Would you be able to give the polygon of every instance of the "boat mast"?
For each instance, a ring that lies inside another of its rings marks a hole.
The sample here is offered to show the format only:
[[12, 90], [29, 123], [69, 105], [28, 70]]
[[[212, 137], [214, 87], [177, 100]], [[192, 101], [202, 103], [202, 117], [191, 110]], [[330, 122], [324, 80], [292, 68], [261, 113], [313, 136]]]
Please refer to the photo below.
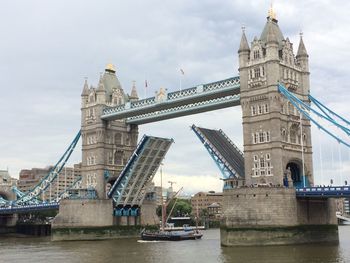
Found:
[[161, 184], [161, 206], [162, 204], [161, 209], [161, 231], [164, 231], [165, 224], [166, 212], [166, 207], [164, 203], [163, 192], [162, 175], [162, 169], [163, 163], [161, 163], [160, 168]]

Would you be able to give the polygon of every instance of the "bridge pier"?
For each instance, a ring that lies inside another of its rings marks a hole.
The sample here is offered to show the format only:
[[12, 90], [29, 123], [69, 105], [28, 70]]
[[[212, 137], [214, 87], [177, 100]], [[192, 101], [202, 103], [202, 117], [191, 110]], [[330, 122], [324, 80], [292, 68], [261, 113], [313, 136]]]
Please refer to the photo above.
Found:
[[221, 244], [224, 246], [244, 246], [267, 245], [275, 245], [296, 244], [318, 242], [338, 242], [338, 229], [335, 210], [336, 208], [334, 199], [322, 200], [307, 200], [303, 199], [299, 200], [296, 198], [295, 189], [291, 188], [273, 187], [249, 187], [245, 188], [229, 189], [224, 190], [223, 211], [224, 217], [221, 226]]

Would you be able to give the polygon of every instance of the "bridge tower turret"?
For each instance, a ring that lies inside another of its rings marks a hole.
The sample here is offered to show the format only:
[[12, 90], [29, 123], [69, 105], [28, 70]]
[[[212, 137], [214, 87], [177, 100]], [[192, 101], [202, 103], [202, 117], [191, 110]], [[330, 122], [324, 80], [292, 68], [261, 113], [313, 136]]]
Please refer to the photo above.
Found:
[[[293, 45], [288, 38], [285, 39], [280, 29], [274, 12], [270, 10], [264, 29], [259, 39], [255, 37], [251, 44], [250, 50], [243, 31], [239, 52], [239, 67], [241, 87], [241, 101], [243, 120], [244, 148], [245, 162], [245, 175], [247, 184], [265, 184], [282, 185], [286, 176], [293, 180], [294, 185], [302, 186], [304, 179], [302, 163], [304, 166], [304, 172], [308, 182], [313, 183], [312, 164], [312, 155], [310, 122], [303, 118], [301, 130], [300, 115], [291, 103], [286, 101], [278, 91], [277, 84], [281, 83], [306, 103], [308, 99], [309, 85], [308, 56], [302, 38], [301, 38], [297, 56], [293, 53]], [[305, 154], [302, 155], [302, 148]]]
[[[88, 88], [87, 80], [85, 82], [82, 94], [81, 122], [82, 142], [82, 188], [95, 188], [99, 199], [106, 199], [106, 190], [108, 183], [112, 183], [119, 174], [137, 145], [138, 135], [138, 129], [137, 125], [126, 125], [125, 120], [105, 121], [100, 118], [105, 107], [116, 106], [126, 103], [132, 99], [132, 96], [127, 95], [122, 88], [120, 83], [116, 75], [116, 70], [112, 64], [108, 64], [104, 72], [100, 77], [97, 89], [93, 87]], [[137, 95], [136, 88], [132, 93]]]

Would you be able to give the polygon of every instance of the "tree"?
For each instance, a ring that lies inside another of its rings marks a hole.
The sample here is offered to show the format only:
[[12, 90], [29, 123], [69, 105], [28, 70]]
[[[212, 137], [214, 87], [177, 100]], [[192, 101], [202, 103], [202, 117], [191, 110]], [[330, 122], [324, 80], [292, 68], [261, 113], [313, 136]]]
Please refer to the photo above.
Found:
[[[166, 211], [168, 217], [172, 207], [173, 209], [171, 216], [187, 216], [191, 214], [192, 208], [189, 200], [179, 199], [173, 199], [168, 205]], [[161, 216], [161, 206], [158, 206], [156, 212], [158, 216]], [[173, 207], [175, 202], [176, 202], [174, 209]]]

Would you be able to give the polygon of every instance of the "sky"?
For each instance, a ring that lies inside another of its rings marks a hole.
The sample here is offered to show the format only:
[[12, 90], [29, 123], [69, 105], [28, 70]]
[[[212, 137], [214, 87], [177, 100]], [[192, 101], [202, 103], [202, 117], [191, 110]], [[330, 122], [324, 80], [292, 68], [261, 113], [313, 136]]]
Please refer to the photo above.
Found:
[[[179, 90], [180, 68], [185, 72], [182, 82], [182, 88], [189, 87], [238, 75], [238, 49], [243, 25], [249, 42], [260, 35], [265, 23], [270, 2], [258, 0], [203, 0], [199, 1], [137, 0], [132, 1], [52, 0], [1, 1], [0, 18], [0, 110], [1, 114], [0, 139], [0, 169], [9, 169], [11, 176], [16, 177], [21, 169], [51, 165], [57, 161], [80, 128], [80, 97], [85, 77], [91, 85], [97, 86], [99, 76], [108, 62], [116, 65], [118, 77], [124, 90], [129, 93], [134, 80], [140, 97], [151, 96], [162, 86], [170, 91]], [[294, 44], [295, 53], [299, 42], [299, 33], [303, 31], [304, 41], [310, 57], [311, 93], [328, 106], [349, 119], [349, 107], [350, 37], [348, 33], [350, 2], [337, 0], [318, 0], [290, 1], [275, 0], [274, 5], [281, 30]], [[192, 124], [208, 128], [222, 129], [242, 150], [241, 107], [234, 107], [140, 126], [140, 139], [143, 134], [172, 138], [176, 141], [165, 158], [163, 171], [166, 181], [175, 181], [174, 189], [184, 186], [185, 193], [210, 190], [222, 191], [221, 175], [215, 164], [190, 128]], [[317, 183], [328, 184], [331, 177], [340, 182], [350, 174], [350, 151], [320, 133], [317, 129], [313, 128], [314, 158], [314, 172]], [[70, 164], [80, 162], [81, 148], [80, 143], [71, 159]], [[143, 84], [147, 78], [148, 86], [146, 91]], [[158, 174], [154, 180], [159, 183]]]

